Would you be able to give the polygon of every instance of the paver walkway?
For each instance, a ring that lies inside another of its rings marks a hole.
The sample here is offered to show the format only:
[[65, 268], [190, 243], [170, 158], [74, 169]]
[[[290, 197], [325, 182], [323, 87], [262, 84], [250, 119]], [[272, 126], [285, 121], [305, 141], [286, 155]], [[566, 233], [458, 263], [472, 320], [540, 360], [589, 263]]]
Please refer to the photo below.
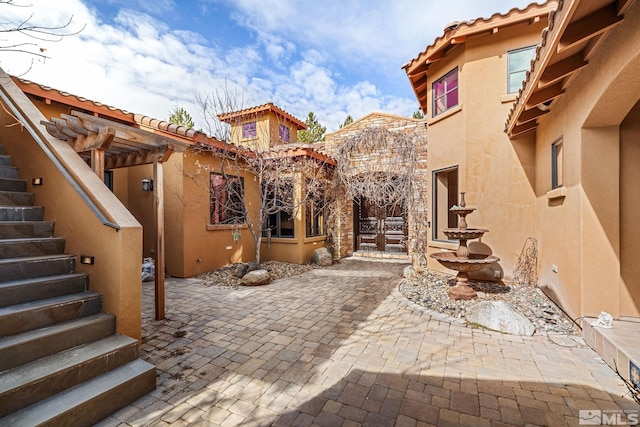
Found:
[[409, 303], [396, 291], [404, 265], [385, 262], [347, 259], [332, 267], [315, 270], [261, 287], [235, 289], [203, 286], [196, 279], [166, 281], [167, 320], [153, 322], [153, 284], [144, 284], [144, 335], [141, 356], [157, 366], [159, 376], [156, 390], [99, 424], [103, 426], [181, 425], [304, 426], [427, 426], [578, 425], [578, 410], [638, 410], [618, 376], [587, 347], [565, 337], [519, 337], [466, 327], [462, 323]]

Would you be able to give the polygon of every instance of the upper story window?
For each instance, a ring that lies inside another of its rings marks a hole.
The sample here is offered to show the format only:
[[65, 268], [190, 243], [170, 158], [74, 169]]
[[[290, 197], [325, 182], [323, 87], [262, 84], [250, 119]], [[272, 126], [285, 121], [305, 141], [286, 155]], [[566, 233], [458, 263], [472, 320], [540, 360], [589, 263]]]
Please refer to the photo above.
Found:
[[242, 124], [242, 138], [245, 139], [254, 138], [257, 136], [256, 129], [256, 122], [250, 122]]
[[243, 200], [244, 192], [243, 177], [229, 176], [211, 172], [210, 177], [210, 224], [243, 224], [245, 221], [245, 209]]
[[535, 54], [535, 45], [523, 48], [514, 50], [508, 52], [508, 93], [514, 93], [519, 91], [526, 76], [526, 72], [530, 69], [530, 63]]
[[290, 140], [290, 128], [280, 123], [279, 127], [279, 138], [284, 141], [289, 142]]
[[432, 116], [434, 117], [448, 110], [449, 109], [458, 105], [458, 69], [457, 67], [441, 78], [434, 82], [432, 87], [433, 95], [433, 111]]

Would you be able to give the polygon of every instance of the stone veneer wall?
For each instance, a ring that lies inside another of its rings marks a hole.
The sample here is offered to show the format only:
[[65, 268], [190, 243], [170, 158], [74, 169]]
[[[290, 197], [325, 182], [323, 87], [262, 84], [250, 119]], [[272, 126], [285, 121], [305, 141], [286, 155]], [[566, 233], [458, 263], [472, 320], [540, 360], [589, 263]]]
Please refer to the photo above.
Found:
[[[408, 202], [408, 253], [416, 265], [426, 265], [425, 259], [427, 236], [427, 219], [429, 180], [427, 174], [427, 134], [426, 119], [416, 119], [380, 113], [372, 113], [339, 130], [325, 135], [325, 150], [329, 155], [333, 155], [340, 144], [347, 141], [365, 128], [374, 127], [383, 127], [389, 131], [409, 134], [413, 138], [416, 158], [414, 169], [413, 193], [411, 198]], [[335, 256], [344, 257], [352, 254], [354, 250], [354, 234], [353, 201], [341, 198], [337, 204], [339, 214], [334, 216], [335, 222], [329, 225], [333, 230], [333, 247]], [[372, 152], [354, 162], [353, 168], [363, 172], [384, 171], [386, 159], [397, 155], [392, 147], [384, 152]]]

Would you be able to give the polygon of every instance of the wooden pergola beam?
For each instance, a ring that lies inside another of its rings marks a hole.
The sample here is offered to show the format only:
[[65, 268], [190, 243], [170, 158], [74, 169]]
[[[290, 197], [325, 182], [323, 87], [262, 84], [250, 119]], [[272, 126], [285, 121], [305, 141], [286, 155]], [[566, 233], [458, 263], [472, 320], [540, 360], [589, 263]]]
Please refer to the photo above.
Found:
[[526, 109], [530, 109], [538, 105], [550, 101], [564, 93], [561, 83], [557, 83], [557, 84], [540, 89], [532, 93], [526, 105]]
[[537, 121], [530, 121], [524, 124], [520, 125], [515, 125], [510, 133], [511, 138], [519, 136], [532, 131], [536, 129], [537, 125]]
[[537, 107], [527, 110], [523, 111], [523, 113], [518, 117], [516, 122], [516, 126], [521, 125], [537, 118], [549, 112], [549, 110], [542, 110]]
[[615, 1], [609, 5], [602, 8], [579, 20], [572, 23], [567, 27], [558, 44], [557, 51], [559, 53], [590, 39], [606, 31], [612, 27], [622, 22], [623, 16], [618, 14], [618, 6]]
[[581, 53], [579, 52], [567, 58], [548, 66], [541, 75], [539, 86], [546, 86], [557, 82], [569, 75], [575, 73], [588, 65], [588, 62], [584, 61]]

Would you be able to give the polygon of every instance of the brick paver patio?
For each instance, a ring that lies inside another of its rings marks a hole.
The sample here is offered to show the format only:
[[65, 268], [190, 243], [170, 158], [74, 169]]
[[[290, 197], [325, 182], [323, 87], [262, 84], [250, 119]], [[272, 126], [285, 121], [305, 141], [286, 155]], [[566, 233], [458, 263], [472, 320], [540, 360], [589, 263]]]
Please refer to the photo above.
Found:
[[429, 426], [578, 425], [578, 410], [638, 410], [615, 373], [576, 337], [520, 337], [466, 327], [462, 322], [425, 309], [406, 300], [396, 290], [404, 264], [347, 259], [331, 267], [316, 270], [260, 287], [235, 289], [203, 286], [196, 279], [166, 281], [167, 320], [153, 321], [153, 283], [144, 283], [144, 334], [141, 356], [157, 366], [159, 376], [156, 390], [102, 422], [100, 426], [188, 426], [291, 426]]

